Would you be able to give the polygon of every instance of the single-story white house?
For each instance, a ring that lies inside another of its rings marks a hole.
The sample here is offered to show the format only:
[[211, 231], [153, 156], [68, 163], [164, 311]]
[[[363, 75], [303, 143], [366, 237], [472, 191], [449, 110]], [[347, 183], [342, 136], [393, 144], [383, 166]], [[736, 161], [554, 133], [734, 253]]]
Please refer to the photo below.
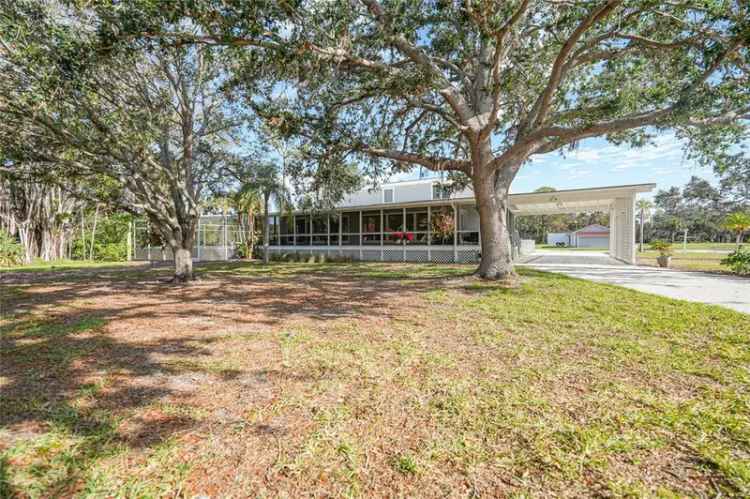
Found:
[[[456, 191], [449, 189], [437, 178], [383, 184], [375, 188], [366, 188], [352, 194], [332, 209], [318, 212], [298, 211], [290, 215], [286, 213], [270, 213], [268, 219], [270, 231], [269, 250], [272, 254], [297, 253], [303, 255], [343, 256], [365, 261], [476, 262], [481, 254], [481, 242], [479, 234], [479, 219], [472, 190], [468, 188]], [[522, 245], [515, 229], [515, 219], [520, 216], [599, 211], [607, 211], [610, 216], [609, 254], [627, 263], [635, 263], [635, 198], [637, 194], [652, 191], [656, 184], [637, 184], [544, 192], [510, 194], [508, 216], [514, 246], [519, 253]], [[193, 252], [197, 259], [232, 258], [234, 254], [232, 230], [220, 229], [201, 223], [196, 239], [197, 245]], [[438, 217], [449, 217], [452, 231], [439, 233], [435, 229]], [[141, 246], [136, 252], [136, 259], [154, 259], [154, 248]]]
[[598, 224], [592, 224], [572, 232], [552, 233], [547, 233], [547, 244], [553, 246], [566, 246], [582, 248], [600, 248], [605, 249], [609, 247], [610, 228]]

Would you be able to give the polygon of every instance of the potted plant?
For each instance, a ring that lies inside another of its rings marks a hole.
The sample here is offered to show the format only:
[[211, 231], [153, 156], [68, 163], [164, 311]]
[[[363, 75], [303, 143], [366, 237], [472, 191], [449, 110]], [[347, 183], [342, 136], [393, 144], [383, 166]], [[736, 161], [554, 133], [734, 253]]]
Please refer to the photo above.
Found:
[[672, 244], [666, 241], [660, 240], [656, 240], [651, 243], [650, 248], [659, 252], [659, 256], [657, 258], [657, 262], [660, 267], [665, 268], [669, 267], [671, 263], [671, 259], [673, 251], [672, 248]]

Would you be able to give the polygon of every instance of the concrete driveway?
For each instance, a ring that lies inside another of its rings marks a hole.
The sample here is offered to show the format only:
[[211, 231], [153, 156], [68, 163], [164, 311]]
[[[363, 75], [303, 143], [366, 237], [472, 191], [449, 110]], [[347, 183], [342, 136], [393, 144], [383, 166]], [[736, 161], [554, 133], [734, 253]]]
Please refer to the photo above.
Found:
[[541, 270], [561, 273], [574, 277], [623, 286], [640, 291], [674, 298], [723, 306], [742, 312], [750, 314], [750, 279], [697, 272], [690, 272], [650, 267], [626, 265], [609, 257], [608, 253], [587, 251], [538, 251], [525, 259], [521, 264]]

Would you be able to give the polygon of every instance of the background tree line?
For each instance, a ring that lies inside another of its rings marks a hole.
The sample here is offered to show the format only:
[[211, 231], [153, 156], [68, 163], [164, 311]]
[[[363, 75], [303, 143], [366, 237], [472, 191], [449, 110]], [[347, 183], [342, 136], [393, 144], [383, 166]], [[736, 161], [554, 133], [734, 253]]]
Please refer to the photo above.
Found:
[[[726, 176], [721, 179], [720, 187], [716, 187], [706, 180], [693, 176], [683, 187], [674, 186], [657, 192], [653, 199], [652, 208], [646, 206], [647, 215], [644, 227], [644, 241], [660, 239], [672, 242], [682, 241], [686, 234], [689, 242], [735, 242], [736, 234], [725, 226], [728, 215], [738, 212], [750, 212], [750, 200], [746, 186], [749, 178], [738, 178], [734, 176]], [[728, 191], [740, 193], [732, 196]]]

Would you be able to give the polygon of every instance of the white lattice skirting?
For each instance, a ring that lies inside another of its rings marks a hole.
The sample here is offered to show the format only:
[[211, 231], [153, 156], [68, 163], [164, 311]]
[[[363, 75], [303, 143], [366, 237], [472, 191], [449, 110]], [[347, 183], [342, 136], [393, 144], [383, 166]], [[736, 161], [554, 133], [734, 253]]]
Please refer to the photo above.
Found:
[[478, 247], [472, 247], [460, 246], [455, 249], [448, 247], [410, 247], [402, 248], [385, 247], [381, 248], [365, 247], [339, 247], [333, 248], [327, 247], [316, 247], [308, 248], [288, 247], [270, 247], [270, 253], [279, 255], [284, 254], [296, 254], [301, 256], [318, 255], [324, 255], [331, 258], [340, 257], [346, 257], [358, 261], [410, 262], [425, 263], [429, 262], [440, 263], [474, 263], [479, 261], [480, 251]]

